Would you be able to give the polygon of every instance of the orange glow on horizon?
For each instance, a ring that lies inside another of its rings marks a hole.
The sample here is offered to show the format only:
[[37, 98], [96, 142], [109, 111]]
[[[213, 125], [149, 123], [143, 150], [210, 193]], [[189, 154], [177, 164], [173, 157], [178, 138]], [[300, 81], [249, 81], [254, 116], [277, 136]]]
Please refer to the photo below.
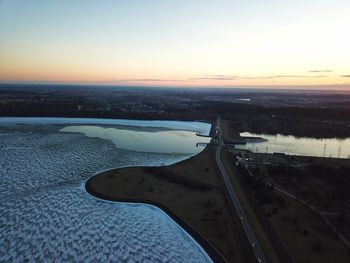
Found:
[[238, 86], [279, 86], [350, 85], [350, 35], [346, 33], [350, 24], [349, 12], [350, 2], [346, 0], [332, 1], [297, 2], [290, 0], [282, 1], [257, 1], [252, 4], [245, 1], [187, 1], [179, 3], [158, 0], [141, 2], [136, 5], [133, 1], [111, 1], [102, 6], [100, 3], [87, 3], [78, 0], [72, 2], [58, 1], [43, 6], [29, 0], [26, 5], [15, 2], [7, 5], [0, 0], [0, 82], [60, 83], [114, 85], [165, 86], [211, 86], [215, 87]]

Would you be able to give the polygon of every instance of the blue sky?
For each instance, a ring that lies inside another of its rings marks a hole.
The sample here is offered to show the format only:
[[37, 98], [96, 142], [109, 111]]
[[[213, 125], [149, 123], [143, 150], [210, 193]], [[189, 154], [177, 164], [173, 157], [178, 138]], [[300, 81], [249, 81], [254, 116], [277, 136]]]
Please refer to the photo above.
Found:
[[192, 86], [209, 85], [227, 86], [234, 85], [294, 85], [348, 84], [350, 79], [345, 76], [350, 74], [350, 53], [347, 49], [350, 45], [350, 38], [347, 32], [350, 26], [350, 1], [312, 1], [276, 1], [272, 0], [260, 1], [208, 1], [204, 0], [170, 1], [165, 0], [85, 1], [70, 1], [0, 0], [0, 81], [92, 83], [144, 85], [188, 85]]

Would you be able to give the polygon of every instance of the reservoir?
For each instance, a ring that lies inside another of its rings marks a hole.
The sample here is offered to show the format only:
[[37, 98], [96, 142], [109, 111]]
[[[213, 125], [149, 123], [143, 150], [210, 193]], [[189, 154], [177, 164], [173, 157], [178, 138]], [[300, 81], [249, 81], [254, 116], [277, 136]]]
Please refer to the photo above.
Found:
[[165, 153], [193, 154], [197, 154], [203, 150], [206, 144], [210, 142], [211, 137], [198, 137], [195, 132], [191, 131], [172, 130], [168, 129], [154, 128], [148, 128], [124, 126], [116, 127], [104, 126], [106, 127], [95, 125], [96, 126], [78, 125], [76, 126], [68, 126], [59, 130], [62, 132], [81, 133], [88, 137], [94, 137], [109, 140], [113, 142], [117, 148], [140, 152]]
[[313, 156], [318, 157], [348, 158], [350, 157], [350, 138], [344, 139], [339, 139], [333, 138], [321, 139], [301, 137], [300, 138], [292, 136], [279, 135], [257, 134], [246, 132], [239, 134], [243, 137], [261, 137], [267, 140], [256, 140], [258, 141], [251, 140], [247, 144], [243, 145], [235, 145], [235, 148], [251, 150], [252, 152], [265, 153], [283, 153], [291, 155]]
[[108, 201], [99, 199], [86, 192], [85, 183], [89, 178], [102, 171], [121, 167], [140, 166], [156, 166], [169, 165], [186, 159], [201, 152], [211, 138], [197, 135], [208, 135], [212, 125], [202, 122], [155, 121], [66, 118], [0, 118], [0, 212], [0, 262], [25, 261], [29, 258], [39, 262], [60, 260], [66, 262], [212, 262], [211, 258], [195, 240], [171, 218], [159, 208], [151, 205]]

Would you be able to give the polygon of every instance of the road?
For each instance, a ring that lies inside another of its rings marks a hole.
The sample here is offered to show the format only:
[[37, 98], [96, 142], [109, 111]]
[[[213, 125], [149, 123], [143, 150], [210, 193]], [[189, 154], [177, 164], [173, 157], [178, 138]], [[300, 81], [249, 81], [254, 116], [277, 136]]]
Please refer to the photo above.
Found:
[[267, 261], [259, 243], [251, 226], [240, 203], [236, 193], [226, 172], [223, 164], [221, 160], [221, 151], [223, 143], [222, 132], [220, 124], [220, 116], [218, 116], [217, 121], [216, 129], [218, 141], [218, 145], [216, 149], [215, 156], [216, 161], [221, 175], [223, 179], [230, 201], [235, 209], [236, 213], [240, 220], [243, 231], [250, 245], [251, 250], [257, 262], [267, 262]]

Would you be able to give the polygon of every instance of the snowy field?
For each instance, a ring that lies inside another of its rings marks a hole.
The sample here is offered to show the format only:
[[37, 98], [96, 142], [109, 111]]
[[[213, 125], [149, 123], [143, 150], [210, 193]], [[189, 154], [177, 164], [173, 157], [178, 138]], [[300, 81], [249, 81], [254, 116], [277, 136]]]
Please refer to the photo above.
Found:
[[[142, 204], [131, 204], [110, 202], [97, 199], [91, 196], [85, 191], [84, 184], [87, 178], [102, 170], [118, 167], [140, 165], [166, 165], [188, 158], [190, 155], [180, 154], [143, 153], [119, 149], [111, 141], [95, 138], [91, 138], [79, 133], [64, 133], [59, 130], [66, 126], [62, 124], [32, 124], [28, 121], [24, 124], [9, 123], [0, 119], [0, 241], [0, 262], [22, 262], [27, 259], [31, 262], [56, 261], [65, 262], [181, 262], [210, 262], [210, 258], [198, 244], [179, 226], [161, 210], [153, 206]], [[211, 125], [204, 132], [205, 125], [198, 123], [203, 134], [208, 133]], [[178, 127], [182, 123], [177, 121]], [[188, 128], [186, 123], [184, 130]]]

